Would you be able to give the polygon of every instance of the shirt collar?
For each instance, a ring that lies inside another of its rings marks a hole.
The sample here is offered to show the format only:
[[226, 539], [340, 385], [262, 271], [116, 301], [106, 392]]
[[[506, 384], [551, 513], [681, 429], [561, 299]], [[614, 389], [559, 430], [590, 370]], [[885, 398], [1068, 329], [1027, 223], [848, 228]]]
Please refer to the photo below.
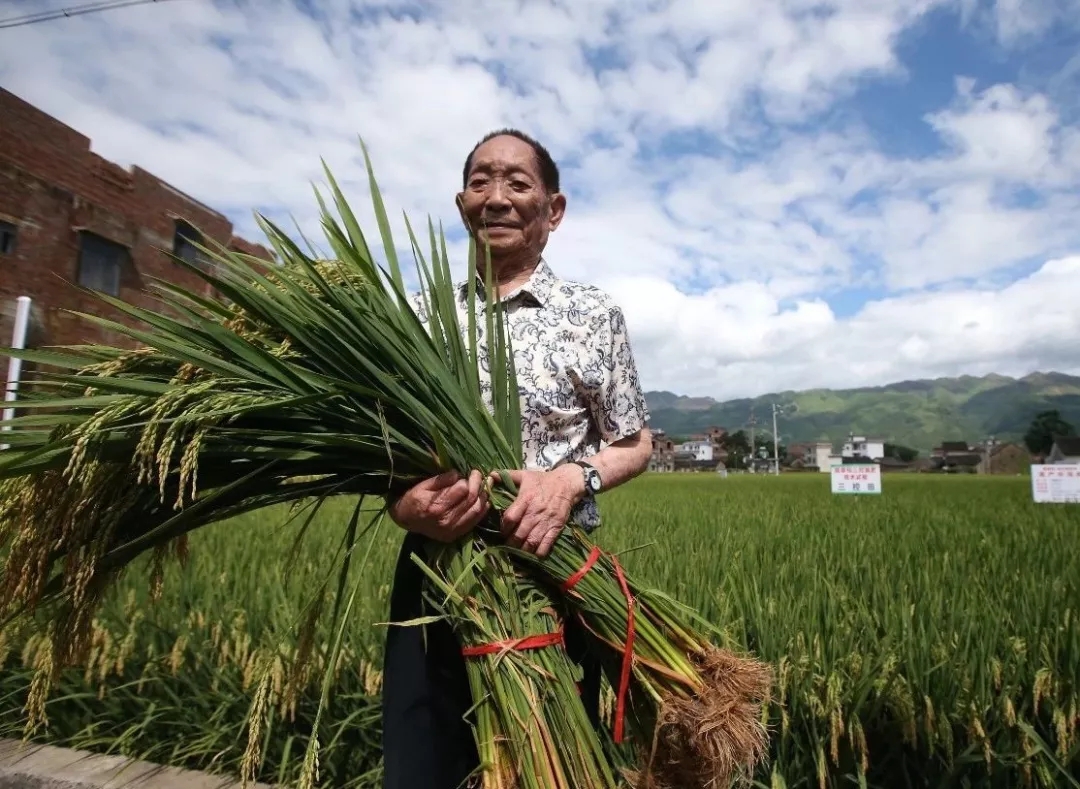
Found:
[[[542, 256], [536, 267], [526, 282], [518, 288], [501, 298], [501, 302], [507, 302], [524, 295], [531, 297], [540, 307], [545, 306], [549, 300], [557, 284], [557, 278]], [[478, 274], [475, 275], [478, 301], [483, 299], [484, 287], [483, 283]], [[467, 281], [460, 284], [458, 290], [459, 298], [463, 300], [467, 299]]]

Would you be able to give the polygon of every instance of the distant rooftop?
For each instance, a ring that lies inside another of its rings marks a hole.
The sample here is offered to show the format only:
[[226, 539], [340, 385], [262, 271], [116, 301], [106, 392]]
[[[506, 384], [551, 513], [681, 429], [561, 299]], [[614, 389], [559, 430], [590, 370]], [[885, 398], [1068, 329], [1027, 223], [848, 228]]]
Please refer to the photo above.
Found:
[[963, 452], [965, 453], [971, 451], [969, 446], [966, 442], [960, 441], [946, 441], [941, 444], [940, 449], [945, 452]]
[[1080, 456], [1080, 436], [1061, 436], [1055, 437], [1054, 442], [1061, 453], [1067, 456]]

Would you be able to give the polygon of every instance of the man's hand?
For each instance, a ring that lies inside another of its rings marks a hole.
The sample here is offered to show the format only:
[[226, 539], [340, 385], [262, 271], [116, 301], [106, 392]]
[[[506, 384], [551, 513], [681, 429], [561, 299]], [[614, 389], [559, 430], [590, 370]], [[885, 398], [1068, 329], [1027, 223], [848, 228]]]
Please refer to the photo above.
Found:
[[534, 553], [541, 557], [547, 556], [566, 523], [572, 508], [585, 492], [583, 472], [576, 464], [568, 464], [549, 471], [523, 470], [510, 470], [510, 476], [518, 489], [518, 494], [514, 502], [502, 513], [501, 530], [509, 546]]
[[450, 471], [416, 484], [391, 505], [388, 512], [393, 520], [407, 530], [441, 542], [452, 542], [472, 530], [488, 512], [489, 506], [488, 498], [481, 488], [482, 474], [475, 469], [466, 480], [455, 471]]

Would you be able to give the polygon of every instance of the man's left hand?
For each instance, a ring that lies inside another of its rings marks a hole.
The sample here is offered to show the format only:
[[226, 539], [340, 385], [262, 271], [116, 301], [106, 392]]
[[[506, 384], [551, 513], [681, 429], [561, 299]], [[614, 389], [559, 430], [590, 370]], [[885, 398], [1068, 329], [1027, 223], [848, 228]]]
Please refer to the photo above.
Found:
[[584, 492], [584, 478], [580, 466], [568, 464], [548, 471], [528, 470], [510, 470], [510, 477], [518, 488], [518, 493], [514, 502], [502, 513], [501, 530], [509, 546], [533, 553], [542, 558], [547, 556], [570, 516], [571, 509]]

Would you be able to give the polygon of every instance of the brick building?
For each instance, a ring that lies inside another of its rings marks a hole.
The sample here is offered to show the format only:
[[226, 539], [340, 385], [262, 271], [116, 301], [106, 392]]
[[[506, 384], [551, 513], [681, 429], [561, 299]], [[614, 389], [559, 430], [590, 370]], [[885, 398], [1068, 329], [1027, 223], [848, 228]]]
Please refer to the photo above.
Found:
[[982, 456], [977, 468], [977, 473], [984, 474], [1018, 475], [1028, 473], [1032, 462], [1031, 454], [1022, 444], [1010, 442], [993, 445], [988, 455], [986, 445], [977, 447]]
[[126, 301], [153, 309], [155, 298], [145, 291], [151, 278], [167, 280], [208, 294], [209, 286], [169, 257], [167, 251], [198, 263], [200, 257], [191, 242], [202, 234], [230, 248], [269, 259], [269, 251], [235, 236], [229, 219], [137, 166], [126, 170], [92, 152], [90, 139], [0, 87], [0, 345], [10, 344], [17, 296], [29, 296], [33, 301], [28, 342], [31, 346], [93, 342], [126, 345], [121, 335], [102, 330], [63, 310], [73, 310], [119, 318], [101, 300], [79, 289], [79, 285], [116, 296]]
[[649, 471], [664, 472], [670, 472], [674, 471], [675, 446], [673, 440], [667, 437], [664, 431], [660, 429], [652, 430], [652, 452], [648, 468]]

